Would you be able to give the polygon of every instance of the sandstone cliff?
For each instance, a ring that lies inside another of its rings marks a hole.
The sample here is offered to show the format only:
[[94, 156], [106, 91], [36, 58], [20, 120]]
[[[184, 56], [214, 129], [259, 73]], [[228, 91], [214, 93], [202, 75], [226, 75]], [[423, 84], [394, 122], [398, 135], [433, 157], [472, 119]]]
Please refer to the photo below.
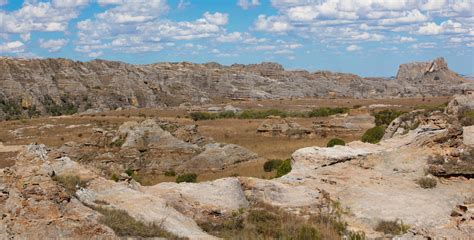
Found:
[[246, 65], [238, 64], [223, 66], [217, 63], [195, 64], [185, 62], [177, 63], [161, 63], [146, 65], [133, 65], [120, 62], [97, 60], [81, 62], [64, 59], [22, 59], [0, 58], [0, 119], [23, 114], [33, 115], [44, 114], [54, 115], [69, 114], [93, 108], [105, 108], [112, 109], [129, 106], [140, 107], [152, 107], [176, 105], [186, 102], [197, 104], [223, 98], [296, 98], [309, 97], [326, 98], [335, 97], [368, 98], [411, 96], [450, 95], [461, 91], [464, 79], [450, 70], [442, 58], [429, 63], [421, 63], [405, 64], [401, 66], [396, 80], [376, 78], [362, 78], [357, 75], [322, 71], [312, 73], [305, 71], [286, 71], [281, 65], [274, 63], [266, 63]]

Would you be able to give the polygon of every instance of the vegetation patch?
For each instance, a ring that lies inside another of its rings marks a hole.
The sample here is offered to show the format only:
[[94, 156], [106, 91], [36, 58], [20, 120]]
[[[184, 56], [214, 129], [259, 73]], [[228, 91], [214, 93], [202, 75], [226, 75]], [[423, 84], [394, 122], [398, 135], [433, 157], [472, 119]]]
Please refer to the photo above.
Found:
[[189, 114], [190, 118], [196, 121], [204, 120], [225, 119], [231, 118], [242, 119], [262, 119], [266, 118], [270, 116], [278, 116], [283, 118], [288, 117], [297, 117], [306, 118], [321, 117], [325, 117], [337, 114], [346, 113], [350, 110], [347, 108], [342, 108], [338, 107], [334, 108], [323, 107], [304, 112], [300, 112], [286, 111], [278, 109], [258, 110], [245, 110], [239, 113], [237, 113], [230, 111], [224, 111], [219, 113], [199, 112], [193, 112]]
[[164, 175], [168, 177], [175, 177], [176, 176], [176, 172], [175, 171], [171, 169], [172, 170], [169, 170], [165, 171]]
[[176, 178], [176, 183], [186, 182], [190, 183], [194, 183], [197, 182], [197, 174], [191, 173], [188, 173], [180, 175]]
[[391, 109], [388, 109], [373, 113], [372, 114], [375, 118], [375, 122], [376, 126], [381, 126], [383, 125], [388, 126], [394, 119], [407, 112]]
[[276, 177], [278, 178], [283, 176], [289, 173], [292, 169], [291, 164], [291, 160], [289, 159], [285, 159], [278, 168], [277, 171]]
[[375, 229], [376, 231], [386, 233], [384, 234], [396, 235], [400, 235], [406, 233], [410, 227], [409, 225], [403, 224], [403, 222], [398, 220], [390, 221], [381, 220], [377, 225]]
[[474, 125], [474, 110], [467, 110], [466, 112], [465, 110], [461, 119], [461, 122], [463, 126], [469, 126]]
[[264, 163], [263, 168], [265, 172], [271, 172], [278, 169], [284, 161], [277, 159], [271, 159], [273, 160], [269, 160]]
[[361, 140], [363, 141], [361, 142], [366, 142], [374, 144], [378, 143], [383, 137], [385, 133], [385, 127], [380, 125], [369, 129], [364, 133]]
[[345, 145], [345, 141], [341, 139], [337, 138], [332, 138], [334, 139], [329, 140], [327, 144], [327, 147], [334, 147], [332, 146], [340, 145], [344, 146]]
[[99, 222], [111, 228], [118, 236], [139, 237], [147, 238], [156, 237], [163, 237], [171, 239], [179, 239], [165, 231], [158, 225], [146, 224], [131, 217], [126, 211], [103, 207], [95, 206], [90, 208], [92, 208], [103, 215], [99, 218]]
[[423, 177], [417, 180], [417, 184], [421, 187], [426, 189], [431, 188], [435, 188], [437, 186], [437, 182], [436, 179], [429, 177]]
[[71, 115], [77, 113], [78, 109], [78, 108], [75, 104], [71, 102], [67, 96], [63, 96], [60, 98], [61, 102], [60, 104], [55, 103], [52, 98], [46, 95], [43, 103], [47, 112], [51, 115], [54, 116], [67, 115]]
[[82, 180], [79, 176], [75, 175], [55, 175], [51, 178], [65, 188], [66, 191], [69, 195], [74, 196], [77, 189], [83, 188], [87, 186], [86, 185], [88, 181]]
[[309, 218], [304, 218], [291, 214], [286, 211], [279, 208], [264, 204], [256, 204], [245, 210], [242, 209], [233, 213], [229, 216], [214, 220], [198, 223], [202, 229], [211, 234], [226, 239], [295, 239], [299, 240], [340, 239], [366, 239], [363, 233], [354, 233], [347, 230], [345, 222], [341, 221], [337, 214], [331, 215], [327, 215], [313, 216]]

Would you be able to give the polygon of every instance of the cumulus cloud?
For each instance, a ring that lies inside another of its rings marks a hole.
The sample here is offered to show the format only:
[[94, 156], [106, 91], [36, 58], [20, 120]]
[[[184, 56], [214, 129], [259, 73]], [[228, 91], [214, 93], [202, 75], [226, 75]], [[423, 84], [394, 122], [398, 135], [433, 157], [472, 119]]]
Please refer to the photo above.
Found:
[[20, 53], [24, 52], [26, 47], [25, 47], [24, 43], [23, 43], [19, 41], [14, 41], [12, 42], [8, 42], [1, 44], [0, 45], [0, 52], [5, 53]]
[[346, 49], [346, 50], [351, 52], [356, 51], [358, 51], [362, 49], [362, 47], [353, 44], [353, 45], [348, 46]]
[[277, 18], [272, 16], [268, 17], [265, 15], [259, 15], [258, 18], [255, 23], [255, 29], [259, 31], [272, 32], [285, 32], [291, 29], [291, 27], [290, 23], [282, 19]]
[[125, 0], [97, 0], [98, 4], [103, 6], [104, 5], [116, 5], [123, 4]]
[[7, 33], [21, 33], [19, 34], [29, 33], [34, 31], [53, 32], [63, 32], [67, 30], [69, 21], [77, 17], [78, 13], [76, 9], [72, 8], [55, 8], [48, 2], [31, 3], [27, 2], [19, 9], [12, 12], [6, 12], [0, 11], [0, 26], [1, 24], [0, 32]]
[[213, 14], [209, 13], [210, 12], [205, 12], [204, 15], [204, 17], [209, 23], [217, 25], [226, 25], [228, 22], [228, 14], [224, 13], [217, 12]]
[[399, 36], [398, 39], [400, 43], [405, 43], [418, 41], [415, 38], [411, 37]]
[[67, 45], [69, 41], [66, 39], [51, 39], [47, 40], [41, 39], [39, 41], [40, 47], [46, 49], [50, 52], [56, 52], [60, 51], [63, 47]]
[[242, 39], [242, 34], [239, 32], [233, 32], [228, 34], [219, 36], [216, 40], [219, 42], [234, 42], [238, 41]]
[[436, 47], [436, 43], [432, 42], [425, 42], [423, 43], [415, 44], [410, 46], [410, 48], [415, 49], [431, 49]]
[[136, 23], [140, 23], [145, 22], [156, 19], [161, 14], [168, 10], [168, 6], [164, 0], [148, 0], [132, 1], [128, 0], [102, 13], [97, 14], [97, 18], [102, 21], [115, 23], [119, 24]]
[[260, 4], [259, 0], [238, 0], [237, 3], [237, 5], [244, 9], [248, 9], [248, 8], [260, 5]]
[[0, 0], [0, 6], [2, 6], [8, 4], [8, 0]]
[[79, 7], [87, 5], [89, 1], [87, 0], [52, 0], [53, 6], [59, 8], [70, 8]]

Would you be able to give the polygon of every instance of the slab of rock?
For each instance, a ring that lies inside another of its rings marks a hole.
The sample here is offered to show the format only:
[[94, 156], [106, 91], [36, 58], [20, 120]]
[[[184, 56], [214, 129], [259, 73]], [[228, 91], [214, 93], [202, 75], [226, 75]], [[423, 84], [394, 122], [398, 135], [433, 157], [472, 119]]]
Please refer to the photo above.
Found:
[[356, 132], [365, 130], [371, 128], [375, 126], [375, 118], [368, 114], [361, 114], [363, 115], [349, 116], [338, 116], [332, 117], [328, 120], [319, 121], [313, 123], [313, 128], [316, 134], [320, 135], [339, 134], [350, 134]]
[[468, 145], [466, 146], [474, 147], [474, 126], [466, 126], [468, 127], [463, 127], [463, 144]]

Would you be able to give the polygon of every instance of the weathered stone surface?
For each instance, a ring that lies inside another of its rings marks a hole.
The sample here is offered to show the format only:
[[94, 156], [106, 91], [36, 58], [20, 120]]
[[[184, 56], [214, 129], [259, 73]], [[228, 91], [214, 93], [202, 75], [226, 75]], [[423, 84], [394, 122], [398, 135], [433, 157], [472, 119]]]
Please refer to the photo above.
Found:
[[[124, 63], [101, 60], [95, 60], [88, 62], [81, 62], [62, 59], [23, 59], [1, 58], [0, 63], [0, 96], [4, 99], [17, 100], [26, 98], [25, 107], [36, 106], [42, 113], [46, 113], [47, 106], [54, 104], [62, 105], [65, 100], [75, 106], [81, 111], [88, 109], [116, 109], [120, 107], [142, 107], [177, 106], [184, 102], [199, 104], [222, 98], [251, 98], [255, 99], [266, 98], [274, 99], [283, 98], [318, 97], [335, 97], [374, 98], [392, 96], [428, 96], [461, 93], [467, 83], [458, 75], [449, 70], [444, 60], [438, 59], [432, 62], [407, 64], [401, 66], [396, 81], [378, 78], [362, 78], [356, 75], [323, 71], [311, 73], [304, 71], [285, 71], [280, 64], [268, 63], [246, 65], [218, 66], [211, 64], [169, 63], [161, 63], [145, 65], [132, 65]], [[0, 111], [0, 117], [5, 118], [5, 114]]]
[[14, 167], [0, 170], [0, 211], [3, 215], [0, 220], [0, 239], [55, 239], [59, 238], [78, 239], [118, 239], [112, 230], [98, 222], [99, 214], [81, 204], [76, 198], [70, 198], [63, 188], [51, 179], [54, 170], [51, 166], [44, 146], [38, 145], [31, 145], [18, 156]]
[[284, 136], [297, 139], [310, 136], [311, 130], [300, 125], [288, 119], [275, 116], [270, 116], [265, 120], [261, 123], [257, 129], [257, 133], [269, 136]]
[[466, 126], [468, 127], [463, 127], [463, 143], [468, 146], [474, 147], [474, 126]]
[[331, 134], [351, 134], [355, 132], [362, 131], [371, 128], [375, 126], [375, 118], [367, 113], [362, 115], [350, 116], [347, 115], [331, 117], [329, 120], [323, 120], [313, 123], [313, 128], [316, 134], [325, 136]]

